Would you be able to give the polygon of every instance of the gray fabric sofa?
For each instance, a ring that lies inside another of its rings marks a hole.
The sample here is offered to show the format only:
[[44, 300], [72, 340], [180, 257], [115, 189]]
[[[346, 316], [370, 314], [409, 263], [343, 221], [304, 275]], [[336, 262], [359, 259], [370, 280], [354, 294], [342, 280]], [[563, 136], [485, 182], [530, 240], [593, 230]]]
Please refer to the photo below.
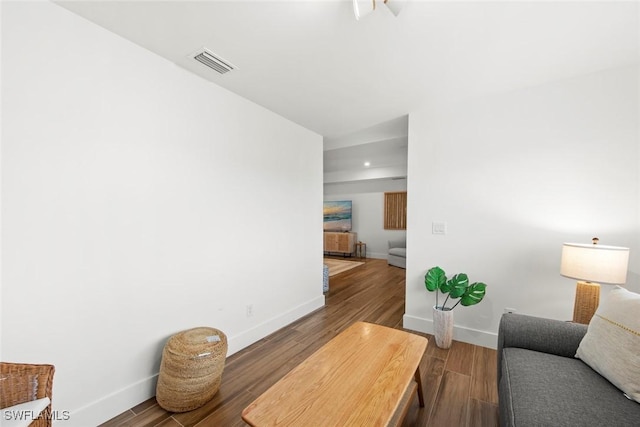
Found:
[[640, 426], [640, 404], [627, 398], [621, 391], [579, 359], [575, 358], [576, 351], [587, 330], [586, 325], [514, 314], [504, 314], [499, 325], [497, 356], [500, 422], [501, 427], [516, 426], [598, 426]]
[[403, 268], [406, 268], [406, 239], [398, 239], [396, 240], [388, 240], [388, 264], [391, 265]]

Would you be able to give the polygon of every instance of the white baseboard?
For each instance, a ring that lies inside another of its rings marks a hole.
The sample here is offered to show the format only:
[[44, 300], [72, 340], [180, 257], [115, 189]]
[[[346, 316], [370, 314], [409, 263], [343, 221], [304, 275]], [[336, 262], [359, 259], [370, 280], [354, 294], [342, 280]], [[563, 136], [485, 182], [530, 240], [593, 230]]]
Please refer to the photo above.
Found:
[[228, 356], [245, 348], [270, 334], [304, 316], [325, 305], [325, 297], [322, 295], [312, 300], [295, 307], [287, 312], [267, 320], [235, 336], [228, 338]]
[[[484, 347], [496, 349], [497, 347], [497, 333], [493, 333], [459, 326], [454, 326], [454, 340], [461, 341]], [[403, 328], [430, 334], [434, 333], [433, 320], [405, 314], [403, 317]]]
[[[57, 427], [84, 427], [103, 423], [155, 395], [158, 374], [155, 374], [78, 409], [71, 411], [67, 420], [54, 420], [53, 425]], [[228, 338], [228, 356], [247, 347], [283, 327], [325, 305], [325, 298], [323, 294], [284, 313], [267, 320], [235, 336]]]
[[369, 253], [368, 251], [367, 256], [367, 258], [382, 259], [387, 259], [388, 254], [386, 253], [374, 253], [376, 252]]
[[103, 423], [155, 395], [157, 379], [157, 374], [139, 381], [89, 404], [81, 408], [71, 411], [67, 420], [58, 420], [54, 419], [53, 426], [68, 427], [79, 427], [94, 426]]

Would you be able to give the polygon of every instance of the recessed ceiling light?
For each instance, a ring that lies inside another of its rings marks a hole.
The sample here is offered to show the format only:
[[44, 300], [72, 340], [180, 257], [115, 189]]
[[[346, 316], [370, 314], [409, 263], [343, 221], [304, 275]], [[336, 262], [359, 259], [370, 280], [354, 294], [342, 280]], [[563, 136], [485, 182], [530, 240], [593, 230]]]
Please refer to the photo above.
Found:
[[367, 167], [371, 166], [370, 165], [370, 162], [366, 161], [365, 163], [364, 161], [364, 166]]

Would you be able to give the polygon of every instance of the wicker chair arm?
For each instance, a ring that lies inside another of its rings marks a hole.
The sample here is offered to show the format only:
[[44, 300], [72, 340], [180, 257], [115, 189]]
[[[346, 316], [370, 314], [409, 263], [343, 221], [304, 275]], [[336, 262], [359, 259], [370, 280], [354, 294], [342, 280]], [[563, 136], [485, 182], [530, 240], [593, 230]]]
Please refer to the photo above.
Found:
[[[37, 386], [35, 399], [47, 397], [52, 401], [53, 378], [55, 370], [54, 365], [42, 364], [28, 364], [0, 362], [0, 378], [8, 378], [13, 377], [17, 380], [11, 382], [12, 386], [3, 386], [0, 395], [0, 408], [5, 408], [29, 401], [27, 388], [33, 383], [25, 379], [31, 376], [37, 376]], [[40, 414], [42, 415], [29, 426], [31, 427], [50, 427], [52, 423], [51, 417], [52, 405], [51, 404]]]

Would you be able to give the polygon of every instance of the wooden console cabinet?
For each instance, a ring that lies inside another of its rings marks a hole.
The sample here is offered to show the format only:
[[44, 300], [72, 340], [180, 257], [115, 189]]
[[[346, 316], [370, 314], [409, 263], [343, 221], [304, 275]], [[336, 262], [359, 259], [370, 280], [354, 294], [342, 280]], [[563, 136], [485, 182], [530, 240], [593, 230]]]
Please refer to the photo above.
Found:
[[324, 232], [324, 253], [330, 253], [353, 254], [355, 251], [355, 244], [357, 240], [357, 233], [349, 232]]

